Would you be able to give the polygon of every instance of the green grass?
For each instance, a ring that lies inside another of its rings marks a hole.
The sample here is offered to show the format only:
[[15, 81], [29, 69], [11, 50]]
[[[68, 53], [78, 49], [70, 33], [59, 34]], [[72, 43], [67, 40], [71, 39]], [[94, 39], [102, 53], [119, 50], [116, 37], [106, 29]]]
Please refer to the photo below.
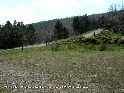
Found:
[[[89, 38], [89, 43], [84, 42], [86, 41], [84, 40], [88, 40], [81, 35], [79, 36], [75, 36], [55, 42], [49, 47], [29, 48], [25, 48], [23, 52], [21, 49], [14, 49], [0, 52], [0, 92], [3, 93], [17, 92], [28, 93], [36, 92], [39, 93], [53, 93], [51, 92], [58, 93], [91, 93], [117, 93], [121, 92], [121, 89], [124, 89], [124, 73], [123, 75], [124, 69], [123, 70], [124, 60], [124, 44], [116, 45], [118, 44], [99, 43], [93, 44], [94, 37]], [[4, 88], [5, 85], [10, 86], [41, 86], [60, 86], [64, 85], [71, 86], [85, 86], [89, 88], [87, 89], [75, 89], [77, 88], [71, 89], [32, 89], [24, 89]], [[122, 37], [122, 35], [116, 33], [105, 31], [107, 32], [101, 32], [103, 33], [97, 35], [98, 40], [104, 40], [102, 39], [109, 40], [105, 38], [120, 37]]]
[[[111, 45], [106, 44], [107, 49], [104, 51], [99, 51], [99, 49], [100, 45], [86, 44], [67, 44], [69, 45], [64, 45], [60, 47], [56, 47], [58, 48], [55, 52], [53, 48], [54, 47], [46, 48], [42, 47], [38, 48], [28, 48], [23, 51], [15, 49], [11, 50], [5, 51], [0, 52], [0, 92], [7, 93], [9, 93], [13, 91], [27, 93], [27, 92], [31, 93], [31, 91], [36, 91], [39, 93], [49, 93], [53, 92], [60, 93], [58, 92], [67, 93], [83, 93], [81, 92], [88, 93], [118, 93], [118, 91], [124, 88], [124, 71], [123, 67], [124, 63], [124, 45]], [[50, 89], [43, 89], [39, 90], [29, 89], [7, 89], [3, 88], [4, 86], [5, 85], [12, 86], [17, 85], [17, 86], [21, 85], [28, 86], [40, 85], [49, 86], [60, 86], [65, 85], [78, 86], [78, 85], [82, 86], [86, 86], [89, 88], [87, 89], [54, 89], [56, 90]]]
[[[50, 45], [54, 46], [58, 46], [69, 45], [75, 43], [73, 44], [77, 43], [75, 44], [84, 43], [88, 43], [90, 44], [87, 44], [88, 46], [92, 44], [91, 43], [94, 44], [104, 44], [104, 43], [108, 44], [112, 43], [110, 42], [114, 40], [116, 41], [113, 43], [117, 44], [118, 39], [122, 38], [124, 35], [119, 33], [116, 33], [111, 30], [107, 31], [109, 30], [104, 30], [106, 31], [103, 31], [100, 33], [94, 36], [88, 37], [90, 38], [86, 38], [82, 35], [92, 32], [91, 31], [78, 36], [73, 36], [66, 39], [64, 39], [52, 42], [52, 44]], [[94, 45], [93, 46], [94, 48]]]

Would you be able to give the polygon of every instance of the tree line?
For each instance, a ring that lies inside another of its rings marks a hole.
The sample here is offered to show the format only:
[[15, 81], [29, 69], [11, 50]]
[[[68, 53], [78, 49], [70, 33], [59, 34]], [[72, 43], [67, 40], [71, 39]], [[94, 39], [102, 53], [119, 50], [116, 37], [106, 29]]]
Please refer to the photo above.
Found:
[[24, 22], [16, 22], [15, 20], [13, 24], [11, 24], [8, 20], [5, 25], [0, 25], [0, 49], [7, 49], [9, 48], [20, 47], [24, 45], [34, 44], [35, 43], [37, 39], [35, 34], [35, 30], [33, 26], [31, 25], [30, 24], [27, 28], [23, 23]]
[[[111, 10], [107, 13], [107, 16], [103, 15], [96, 20], [97, 19], [89, 19], [89, 16], [86, 14], [82, 16], [76, 16], [73, 18], [72, 27], [75, 34], [75, 35], [79, 35], [91, 30], [98, 29], [98, 28], [113, 29], [115, 33], [116, 32], [120, 32], [124, 34], [124, 8], [122, 4], [122, 6], [119, 10], [119, 8], [117, 8], [117, 5], [113, 5], [112, 7], [111, 5], [109, 10]], [[5, 25], [0, 25], [0, 49], [5, 49], [23, 46], [24, 45], [29, 45], [33, 44], [37, 42], [36, 30], [35, 29], [31, 24], [27, 26], [24, 25], [23, 22], [16, 22], [15, 20], [13, 24], [11, 24], [8, 20]], [[62, 21], [57, 20], [57, 21], [54, 27], [54, 34], [51, 40], [50, 31], [48, 29], [44, 29], [46, 30], [46, 40], [45, 38], [46, 45], [46, 47], [48, 42], [49, 44], [49, 41], [64, 39], [68, 38], [69, 36], [69, 29], [64, 26], [61, 22]]]
[[[107, 26], [108, 21], [107, 20], [104, 16], [99, 17], [99, 19], [97, 20], [90, 20], [88, 16], [87, 15], [86, 13], [85, 15], [81, 16], [77, 16], [73, 18], [73, 20], [72, 27], [75, 33], [75, 35], [79, 35], [84, 33], [90, 30], [92, 30], [100, 28], [106, 28]], [[54, 40], [56, 40], [68, 38], [69, 34], [69, 30], [65, 27], [64, 27], [62, 23], [58, 20], [55, 25], [54, 30]]]

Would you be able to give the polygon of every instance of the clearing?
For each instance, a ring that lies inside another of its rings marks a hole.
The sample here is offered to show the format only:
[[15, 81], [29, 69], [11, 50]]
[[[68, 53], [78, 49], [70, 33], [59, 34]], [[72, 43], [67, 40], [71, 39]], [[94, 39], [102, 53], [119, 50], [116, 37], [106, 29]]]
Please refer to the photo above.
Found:
[[[35, 48], [27, 48], [23, 50], [25, 51], [21, 51], [21, 49], [16, 49], [5, 51], [0, 52], [0, 92], [3, 93], [56, 93], [83, 93], [81, 92], [88, 93], [118, 93], [123, 90], [124, 86], [124, 73], [123, 75], [124, 69], [123, 70], [124, 60], [124, 46], [116, 46], [112, 45], [110, 46], [119, 50], [98, 51], [94, 50], [95, 51], [87, 50], [79, 45], [80, 49], [79, 48], [71, 50], [67, 49], [67, 50], [54, 51], [48, 48], [43, 47]], [[67, 86], [69, 87], [62, 88], [62, 86]], [[41, 88], [40, 86], [44, 87], [45, 88]], [[82, 88], [79, 87], [81, 86]]]

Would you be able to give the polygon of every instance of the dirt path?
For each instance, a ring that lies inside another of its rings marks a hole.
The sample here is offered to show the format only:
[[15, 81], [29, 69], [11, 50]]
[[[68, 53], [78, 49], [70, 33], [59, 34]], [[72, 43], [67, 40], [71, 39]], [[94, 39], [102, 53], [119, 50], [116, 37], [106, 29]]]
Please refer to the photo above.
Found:
[[[97, 34], [101, 32], [102, 31], [104, 30], [102, 29], [99, 29], [95, 30], [89, 33], [84, 35], [84, 37], [88, 38], [89, 37], [94, 35], [94, 33]], [[46, 44], [44, 43], [42, 43], [38, 45], [33, 45], [25, 46], [24, 48], [39, 47], [46, 46]], [[14, 48], [16, 49], [20, 49], [22, 47], [17, 47], [19, 48]], [[1, 51], [6, 51], [4, 50], [0, 50]], [[8, 50], [8, 49], [7, 48], [7, 50]]]
[[26, 46], [23, 48], [28, 48], [35, 47], [39, 47], [46, 46], [46, 44], [44, 43], [42, 43], [38, 45], [32, 45]]
[[95, 30], [90, 33], [84, 35], [84, 37], [88, 38], [89, 37], [94, 35], [95, 34], [93, 33], [98, 34], [102, 31], [104, 30], [102, 29], [99, 29]]
[[[104, 30], [102, 29], [99, 29], [95, 30], [90, 33], [84, 35], [84, 37], [88, 38], [89, 37], [94, 35], [94, 33], [97, 34], [101, 32], [102, 31]], [[47, 45], [43, 43], [39, 45], [26, 46], [26, 47], [23, 48], [37, 47], [45, 46]]]

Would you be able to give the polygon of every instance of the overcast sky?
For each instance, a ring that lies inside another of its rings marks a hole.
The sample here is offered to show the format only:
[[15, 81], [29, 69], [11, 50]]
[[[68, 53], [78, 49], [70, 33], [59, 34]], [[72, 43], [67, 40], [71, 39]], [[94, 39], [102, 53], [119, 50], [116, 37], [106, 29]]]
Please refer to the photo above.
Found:
[[124, 1], [122, 0], [0, 0], [0, 24], [4, 24], [5, 22], [9, 20], [10, 21], [13, 23], [14, 20], [21, 21], [25, 24], [33, 23], [42, 21], [47, 20], [51, 20], [57, 18], [62, 18], [74, 16], [88, 14], [88, 15], [98, 13], [102, 13], [107, 12], [110, 5], [113, 4], [117, 3], [118, 4]]

